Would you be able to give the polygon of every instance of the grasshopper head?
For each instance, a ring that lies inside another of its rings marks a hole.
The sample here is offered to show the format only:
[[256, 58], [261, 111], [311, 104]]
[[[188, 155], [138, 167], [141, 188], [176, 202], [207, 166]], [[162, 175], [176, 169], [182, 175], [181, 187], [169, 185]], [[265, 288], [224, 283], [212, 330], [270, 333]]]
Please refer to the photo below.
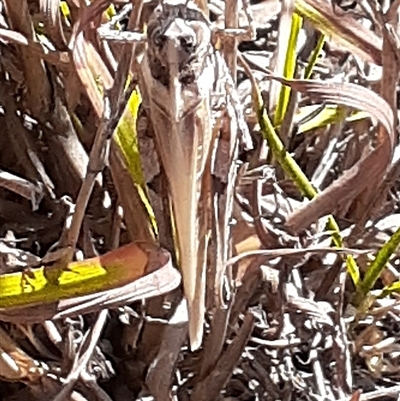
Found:
[[153, 78], [158, 80], [165, 86], [169, 85], [171, 76], [177, 77], [180, 82], [184, 85], [188, 85], [194, 81], [197, 72], [203, 67], [204, 61], [208, 53], [211, 39], [210, 23], [200, 8], [192, 1], [184, 1], [182, 2], [170, 0], [161, 3], [157, 6], [149, 20], [148, 27], [148, 54], [151, 65], [151, 71]]

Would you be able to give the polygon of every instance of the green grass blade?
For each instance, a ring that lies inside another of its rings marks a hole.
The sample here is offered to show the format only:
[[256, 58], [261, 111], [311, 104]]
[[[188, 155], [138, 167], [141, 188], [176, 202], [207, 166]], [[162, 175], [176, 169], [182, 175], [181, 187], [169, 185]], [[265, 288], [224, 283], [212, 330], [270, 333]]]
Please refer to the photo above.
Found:
[[148, 256], [137, 244], [131, 243], [100, 256], [76, 262], [72, 262], [67, 265], [60, 264], [49, 267], [43, 266], [31, 269], [27, 272], [19, 272], [0, 275], [0, 308], [7, 308], [51, 303], [57, 301], [95, 293], [122, 286], [135, 280], [146, 274], [146, 268], [148, 261]]
[[368, 268], [364, 278], [360, 284], [353, 299], [353, 305], [360, 305], [364, 299], [374, 286], [377, 280], [380, 276], [382, 272], [385, 268], [392, 254], [396, 251], [399, 246], [400, 242], [400, 226], [396, 231], [391, 237], [381, 248], [377, 253], [375, 258], [372, 262]]
[[157, 232], [155, 216], [149, 199], [140, 157], [136, 128], [136, 124], [138, 111], [141, 101], [140, 95], [137, 91], [133, 91], [126, 108], [125, 111], [118, 124], [114, 134], [114, 138], [124, 156], [127, 166], [129, 172], [136, 188], [142, 201], [145, 206], [154, 230]]
[[295, 0], [295, 12], [311, 22], [314, 28], [318, 30], [328, 38], [332, 39], [347, 51], [360, 57], [366, 61], [370, 61], [375, 63], [381, 65], [382, 61], [381, 56], [382, 42], [378, 35], [374, 33], [352, 17], [345, 14], [340, 16], [334, 12], [331, 2], [315, 0]]
[[310, 78], [317, 61], [320, 53], [321, 53], [323, 46], [325, 42], [325, 35], [321, 34], [319, 38], [316, 46], [313, 51], [311, 55], [307, 66], [305, 70], [304, 78], [308, 79]]
[[383, 298], [394, 293], [400, 293], [400, 281], [397, 281], [385, 287], [378, 296], [378, 298]]
[[[290, 79], [294, 77], [296, 66], [297, 59], [296, 48], [298, 36], [300, 30], [302, 25], [302, 17], [294, 13], [293, 13], [292, 17], [291, 32], [289, 37], [289, 41], [286, 56], [285, 65], [283, 73], [283, 77]], [[276, 125], [283, 121], [289, 101], [291, 88], [285, 85], [282, 85], [280, 91], [277, 105], [275, 113], [274, 120], [275, 125]]]
[[[304, 106], [299, 109], [299, 113], [295, 116], [295, 120], [297, 124], [299, 124], [297, 132], [299, 134], [304, 133], [325, 127], [330, 124], [338, 123], [343, 116], [343, 113], [341, 112], [341, 108], [337, 106], [327, 105], [317, 114], [316, 114], [311, 118], [307, 117], [315, 112], [314, 111], [321, 107], [318, 105], [310, 105], [308, 106]], [[360, 111], [353, 111], [350, 115], [346, 117], [346, 122], [349, 123], [359, 121], [370, 117], [368, 113]], [[306, 122], [302, 122], [303, 119]]]
[[[317, 196], [317, 192], [293, 158], [289, 155], [279, 137], [275, 131], [271, 121], [262, 103], [259, 89], [254, 81], [255, 89], [254, 100], [259, 124], [264, 138], [267, 142], [274, 156], [285, 172], [296, 184], [305, 197], [311, 199]], [[331, 233], [333, 244], [337, 247], [342, 247], [343, 244], [339, 228], [333, 216], [329, 216], [327, 224], [327, 228]], [[360, 282], [359, 269], [354, 258], [349, 254], [346, 259], [347, 270], [357, 289]]]

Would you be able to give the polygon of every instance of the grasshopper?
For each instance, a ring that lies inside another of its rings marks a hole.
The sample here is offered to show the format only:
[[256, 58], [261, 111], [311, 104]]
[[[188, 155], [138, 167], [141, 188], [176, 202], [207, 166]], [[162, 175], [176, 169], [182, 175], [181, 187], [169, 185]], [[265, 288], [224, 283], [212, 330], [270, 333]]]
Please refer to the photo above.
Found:
[[157, 151], [167, 177], [178, 248], [178, 256], [183, 278], [183, 287], [189, 313], [189, 337], [192, 350], [198, 349], [202, 342], [206, 308], [206, 269], [214, 272], [214, 282], [208, 284], [215, 288], [216, 299], [220, 297], [226, 263], [231, 254], [230, 243], [230, 226], [238, 155], [240, 143], [251, 148], [250, 137], [232, 77], [223, 57], [212, 45], [212, 25], [201, 9], [192, 1], [165, 0], [156, 7], [148, 22], [147, 33], [147, 47], [141, 65], [141, 87], [143, 102], [153, 126]]

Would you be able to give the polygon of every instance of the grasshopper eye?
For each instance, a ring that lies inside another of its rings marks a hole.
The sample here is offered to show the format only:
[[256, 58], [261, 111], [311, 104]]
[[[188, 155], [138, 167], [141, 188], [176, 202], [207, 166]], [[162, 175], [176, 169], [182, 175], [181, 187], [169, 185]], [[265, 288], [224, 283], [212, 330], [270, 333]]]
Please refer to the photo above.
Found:
[[152, 35], [153, 41], [156, 46], [160, 48], [163, 46], [166, 40], [166, 36], [161, 33], [161, 28], [157, 28], [153, 33]]
[[195, 39], [193, 35], [182, 35], [179, 39], [180, 45], [185, 52], [190, 54], [194, 52], [196, 48]]
[[162, 14], [163, 9], [161, 4], [160, 4], [154, 9], [153, 13], [156, 18], [159, 18]]

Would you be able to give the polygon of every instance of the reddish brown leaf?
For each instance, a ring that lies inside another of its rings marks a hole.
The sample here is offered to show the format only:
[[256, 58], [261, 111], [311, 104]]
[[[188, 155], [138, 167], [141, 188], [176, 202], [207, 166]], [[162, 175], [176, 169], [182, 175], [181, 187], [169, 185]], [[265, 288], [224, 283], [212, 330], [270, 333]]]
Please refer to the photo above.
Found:
[[322, 216], [333, 213], [354, 200], [360, 193], [368, 188], [376, 186], [376, 182], [382, 179], [386, 172], [392, 157], [395, 130], [394, 125], [394, 117], [392, 109], [383, 98], [371, 90], [358, 85], [347, 83], [322, 82], [311, 80], [289, 80], [273, 77], [277, 80], [290, 86], [297, 91], [307, 93], [311, 98], [323, 102], [336, 104], [368, 112], [374, 120], [378, 120], [378, 136], [375, 149], [364, 157], [313, 200], [290, 215], [287, 220], [287, 226], [292, 232], [297, 232], [308, 226]]

